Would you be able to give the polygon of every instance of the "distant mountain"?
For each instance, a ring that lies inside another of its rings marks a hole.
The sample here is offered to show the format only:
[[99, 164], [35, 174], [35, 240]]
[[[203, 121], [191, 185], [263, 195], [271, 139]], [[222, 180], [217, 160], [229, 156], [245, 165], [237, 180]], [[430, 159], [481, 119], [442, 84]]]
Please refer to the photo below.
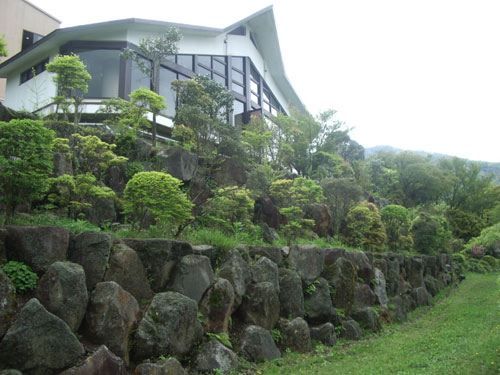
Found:
[[[390, 152], [394, 153], [398, 153], [406, 151], [414, 153], [419, 155], [426, 156], [431, 155], [433, 161], [437, 161], [441, 158], [453, 158], [454, 156], [444, 154], [436, 153], [431, 153], [423, 151], [415, 151], [399, 149], [392, 146], [387, 146], [383, 145], [367, 148], [365, 148], [365, 158], [368, 158], [373, 155], [380, 151]], [[476, 161], [468, 160], [471, 162], [481, 163], [481, 174], [485, 175], [492, 174], [494, 175], [494, 181], [498, 184], [500, 184], [500, 163], [487, 162], [481, 161]]]

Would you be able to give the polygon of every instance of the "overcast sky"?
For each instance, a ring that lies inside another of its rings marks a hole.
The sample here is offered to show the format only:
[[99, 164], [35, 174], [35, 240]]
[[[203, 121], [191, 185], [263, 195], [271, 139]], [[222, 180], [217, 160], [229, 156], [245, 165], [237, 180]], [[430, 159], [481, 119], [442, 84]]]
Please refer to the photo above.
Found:
[[337, 118], [352, 128], [351, 136], [364, 146], [389, 145], [404, 149], [443, 153], [476, 160], [500, 162], [500, 0], [311, 0], [307, 1], [281, 0], [270, 1], [262, 0], [243, 1], [239, 0], [142, 0], [138, 1], [116, 0], [86, 0], [82, 2], [63, 0], [29, 0], [62, 21], [62, 27], [134, 17], [223, 28], [273, 3], [282, 54], [288, 78], [311, 114], [330, 108], [337, 110]]

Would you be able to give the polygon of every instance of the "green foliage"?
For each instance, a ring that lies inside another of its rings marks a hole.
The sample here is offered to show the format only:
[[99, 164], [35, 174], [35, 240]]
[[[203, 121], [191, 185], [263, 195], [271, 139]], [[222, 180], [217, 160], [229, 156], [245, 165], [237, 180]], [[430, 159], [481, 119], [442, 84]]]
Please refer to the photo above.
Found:
[[193, 130], [192, 129], [181, 124], [175, 124], [172, 133], [172, 137], [180, 142], [181, 142], [182, 145], [188, 149], [190, 149], [194, 146], [195, 138], [195, 134]]
[[231, 234], [223, 232], [217, 229], [201, 227], [202, 228], [195, 228], [189, 227], [183, 232], [182, 237], [185, 241], [195, 245], [200, 244], [211, 245], [221, 250], [226, 251], [231, 250], [239, 244], [256, 245], [263, 245], [261, 228], [257, 226], [250, 232], [237, 231]]
[[273, 339], [276, 344], [280, 344], [279, 343], [282, 339], [283, 338], [280, 330], [276, 328], [275, 328], [271, 330], [271, 335]]
[[23, 202], [30, 202], [40, 198], [47, 186], [47, 180], [52, 172], [53, 164], [53, 159], [52, 149], [54, 137], [54, 132], [44, 127], [40, 121], [26, 120], [13, 120], [9, 122], [0, 122], [0, 201], [6, 205], [8, 217], [13, 216], [17, 204]]
[[276, 175], [271, 167], [268, 163], [265, 163], [261, 165], [255, 165], [247, 174], [247, 179], [246, 186], [252, 193], [255, 198], [268, 196], [270, 192], [270, 187], [273, 181], [276, 179]]
[[410, 223], [408, 210], [404, 207], [399, 205], [389, 205], [382, 208], [380, 212], [382, 221], [386, 229], [388, 246], [391, 251], [406, 250], [410, 250], [412, 243], [411, 239], [408, 235]]
[[231, 92], [224, 86], [205, 76], [196, 75], [193, 79], [183, 81], [177, 80], [172, 83], [172, 89], [176, 92], [177, 100], [177, 105], [174, 123], [179, 125], [183, 125], [191, 129], [194, 134], [195, 151], [198, 156], [211, 157], [216, 149], [221, 153], [221, 149], [225, 148], [225, 154], [229, 155], [234, 151], [235, 145], [238, 135], [235, 128], [227, 122], [228, 117], [232, 110], [234, 98]]
[[270, 189], [270, 196], [279, 208], [281, 214], [286, 217], [287, 223], [283, 226], [283, 230], [289, 244], [298, 237], [307, 236], [314, 226], [314, 220], [304, 219], [304, 211], [308, 206], [320, 203], [325, 200], [321, 186], [318, 185], [312, 180], [300, 177], [293, 180], [277, 180], [272, 183]]
[[129, 180], [137, 173], [145, 171], [145, 169], [144, 165], [140, 162], [135, 161], [137, 162], [127, 162], [125, 166], [125, 177]]
[[[36, 226], [40, 226], [44, 225], [57, 226], [67, 228], [70, 233], [76, 234], [88, 231], [100, 231], [99, 227], [92, 224], [85, 220], [79, 219], [75, 220], [54, 215], [50, 213], [40, 213], [42, 214], [30, 215], [14, 216], [11, 221], [11, 225]], [[6, 221], [1, 216], [0, 215], [0, 224]]]
[[270, 153], [270, 148], [272, 141], [273, 134], [270, 130], [268, 125], [263, 117], [259, 116], [252, 116], [249, 123], [245, 125], [245, 129], [241, 132], [241, 138], [242, 146], [249, 158], [250, 162], [254, 163], [259, 165], [269, 159]]
[[414, 247], [417, 252], [424, 254], [436, 254], [442, 251], [447, 251], [449, 247], [449, 242], [451, 238], [451, 232], [448, 227], [448, 222], [443, 216], [437, 215], [430, 215], [422, 211], [412, 223], [410, 230], [412, 234], [414, 242]]
[[500, 223], [496, 223], [498, 224], [493, 225], [482, 230], [480, 236], [473, 238], [465, 245], [465, 249], [468, 251], [474, 247], [474, 246], [485, 247], [488, 253], [489, 252], [500, 248]]
[[38, 278], [37, 274], [32, 271], [30, 267], [21, 262], [13, 261], [9, 261], [9, 262], [0, 266], [15, 286], [17, 293], [23, 293], [27, 291], [35, 289], [37, 285]]
[[128, 159], [122, 156], [117, 156], [113, 151], [116, 145], [105, 142], [96, 136], [92, 135], [84, 136], [76, 133], [72, 135], [74, 144], [73, 149], [78, 162], [78, 169], [79, 173], [86, 173], [90, 172], [96, 176], [98, 180], [101, 180], [108, 168], [112, 166], [121, 164], [126, 162]]
[[69, 104], [68, 100], [72, 100], [72, 104], [74, 107], [74, 124], [78, 124], [80, 117], [79, 107], [82, 101], [83, 96], [88, 90], [88, 83], [92, 77], [87, 71], [85, 65], [80, 59], [78, 55], [73, 54], [56, 56], [54, 60], [46, 65], [46, 70], [51, 73], [55, 73], [53, 80], [57, 86], [57, 96], [53, 98], [57, 104], [56, 111], [56, 115], [61, 105], [66, 116]]
[[1, 36], [0, 37], [0, 56], [5, 57], [8, 55], [7, 46], [7, 44], [5, 40], [5, 36], [3, 35]]
[[332, 213], [334, 234], [338, 234], [341, 223], [344, 221], [350, 209], [358, 202], [363, 193], [363, 189], [354, 178], [331, 178], [320, 181], [328, 205]]
[[352, 208], [347, 214], [344, 227], [341, 231], [341, 238], [347, 245], [363, 249], [367, 251], [383, 251], [385, 248], [385, 242], [387, 238], [384, 225], [382, 222], [380, 214], [376, 206], [372, 203], [367, 202], [363, 202]]
[[228, 333], [214, 333], [206, 332], [207, 337], [216, 339], [221, 343], [226, 346], [230, 348], [232, 348], [232, 344], [228, 335], [226, 334]]
[[99, 112], [106, 114], [106, 118], [103, 122], [111, 128], [117, 136], [119, 138], [132, 138], [132, 142], [136, 140], [138, 130], [150, 128], [150, 122], [145, 117], [146, 111], [145, 107], [136, 105], [132, 102], [119, 98], [112, 98], [102, 101], [103, 106], [99, 110]]
[[159, 226], [173, 228], [181, 225], [192, 218], [191, 214], [192, 204], [181, 190], [182, 181], [166, 173], [160, 172], [140, 172], [135, 174], [127, 184], [123, 196], [124, 213], [131, 219], [134, 226], [138, 225], [139, 229], [143, 229], [145, 224], [146, 215], [149, 213], [153, 216]]
[[473, 213], [456, 208], [454, 209], [450, 209], [446, 212], [446, 216], [450, 224], [453, 236], [462, 239], [466, 242], [470, 240], [472, 237], [476, 237], [480, 235], [481, 231], [485, 225], [485, 221]]
[[234, 224], [239, 223], [247, 232], [253, 228], [251, 220], [253, 216], [254, 202], [250, 197], [247, 189], [232, 186], [228, 187], [220, 188], [215, 192], [215, 196], [207, 201], [203, 208], [203, 214], [200, 220], [204, 226], [218, 228], [231, 234], [235, 229]]

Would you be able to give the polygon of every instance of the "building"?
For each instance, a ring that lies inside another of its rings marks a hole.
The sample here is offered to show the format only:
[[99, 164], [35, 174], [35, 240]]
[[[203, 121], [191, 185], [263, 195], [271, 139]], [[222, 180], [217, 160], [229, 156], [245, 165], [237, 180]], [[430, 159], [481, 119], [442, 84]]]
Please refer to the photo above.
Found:
[[[4, 61], [29, 47], [60, 26], [61, 21], [55, 18], [26, 0], [0, 0], [0, 36], [4, 36], [7, 43], [8, 57], [0, 57], [0, 63]], [[6, 79], [0, 79], [0, 102], [3, 102], [5, 97]]]
[[[8, 79], [5, 105], [16, 110], [23, 108], [45, 114], [50, 113], [54, 108], [50, 98], [55, 96], [56, 88], [45, 69], [45, 64], [53, 59], [57, 54], [74, 53], [78, 54], [92, 76], [85, 98], [83, 112], [92, 113], [97, 110], [102, 99], [113, 97], [128, 99], [129, 93], [140, 87], [149, 87], [149, 79], [142, 74], [131, 60], [124, 60], [120, 55], [120, 50], [137, 46], [141, 39], [160, 33], [167, 26], [178, 27], [183, 37], [179, 45], [179, 54], [171, 57], [162, 62], [160, 74], [160, 94], [166, 97], [167, 109], [159, 122], [168, 125], [175, 112], [175, 98], [170, 84], [176, 79], [188, 79], [196, 74], [204, 74], [229, 88], [235, 96], [233, 120], [237, 122], [242, 115], [253, 110], [260, 110], [265, 114], [276, 115], [279, 110], [288, 114], [292, 106], [305, 111], [304, 106], [285, 75], [272, 7], [268, 7], [234, 24], [222, 29], [138, 19], [128, 19], [57, 29], [33, 45], [27, 48], [0, 65], [0, 76]], [[33, 69], [38, 73], [35, 77], [31, 73]]]

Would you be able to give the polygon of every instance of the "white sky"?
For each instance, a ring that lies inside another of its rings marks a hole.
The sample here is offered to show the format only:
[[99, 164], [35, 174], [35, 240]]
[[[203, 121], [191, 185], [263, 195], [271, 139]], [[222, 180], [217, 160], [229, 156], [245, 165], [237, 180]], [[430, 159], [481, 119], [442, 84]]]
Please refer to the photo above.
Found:
[[404, 149], [443, 153], [476, 160], [500, 162], [500, 1], [496, 0], [276, 0], [138, 0], [29, 0], [62, 21], [62, 27], [133, 17], [223, 28], [273, 3], [282, 54], [288, 78], [311, 113], [331, 108], [337, 110], [337, 118], [353, 128], [352, 137], [364, 146], [389, 145]]

